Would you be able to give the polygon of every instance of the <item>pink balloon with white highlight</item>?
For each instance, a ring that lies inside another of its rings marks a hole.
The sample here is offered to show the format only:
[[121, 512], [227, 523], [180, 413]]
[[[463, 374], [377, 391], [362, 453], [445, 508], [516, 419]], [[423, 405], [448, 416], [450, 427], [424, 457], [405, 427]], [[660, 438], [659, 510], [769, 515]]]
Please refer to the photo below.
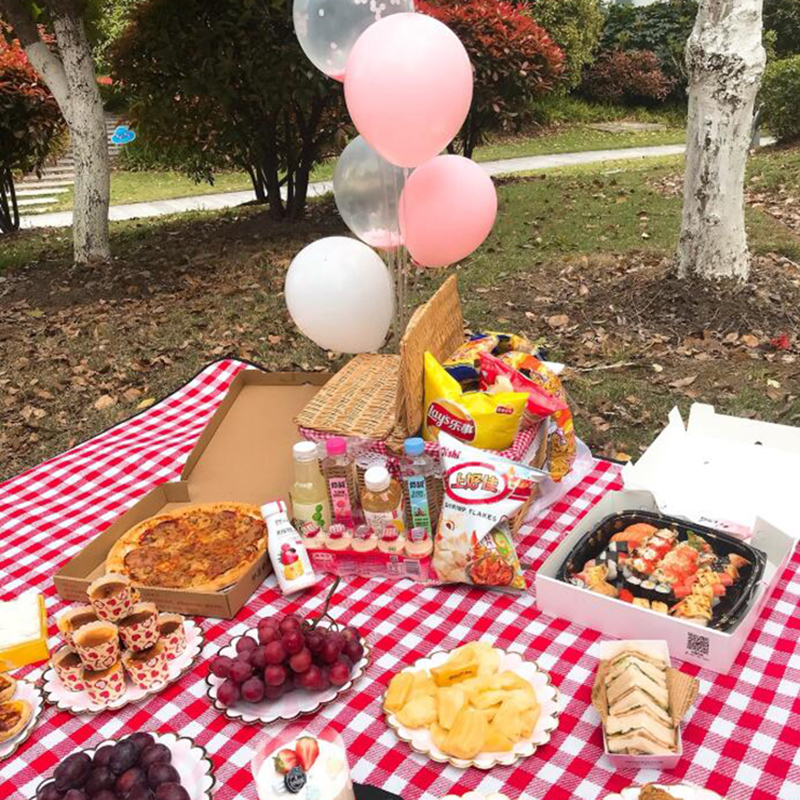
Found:
[[444, 267], [465, 258], [480, 246], [490, 233], [497, 214], [497, 194], [491, 178], [478, 164], [462, 156], [444, 155], [432, 159], [416, 169], [406, 182], [400, 201], [400, 230], [409, 253], [418, 264], [428, 267]]

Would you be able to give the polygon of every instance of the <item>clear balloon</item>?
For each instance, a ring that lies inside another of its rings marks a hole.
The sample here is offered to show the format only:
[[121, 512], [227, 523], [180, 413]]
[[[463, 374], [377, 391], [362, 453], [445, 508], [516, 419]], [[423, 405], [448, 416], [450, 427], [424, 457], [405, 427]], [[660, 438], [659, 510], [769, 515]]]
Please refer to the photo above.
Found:
[[328, 76], [340, 81], [344, 80], [346, 63], [353, 45], [366, 28], [372, 24], [392, 14], [414, 12], [413, 0], [293, 0], [293, 18], [296, 35], [305, 53], [315, 66]]
[[355, 239], [344, 237], [326, 237], [306, 246], [292, 261], [285, 279], [285, 293], [288, 310], [297, 327], [309, 338], [324, 349], [351, 354], [376, 351], [383, 345], [392, 322], [394, 309], [394, 290], [392, 278], [380, 256], [365, 244]]
[[405, 167], [415, 167], [439, 154], [453, 139], [466, 119], [472, 99], [473, 75], [469, 57], [459, 38], [442, 22], [422, 14], [396, 14], [370, 26], [356, 42], [347, 63], [345, 82], [345, 98], [350, 115], [358, 131], [380, 155], [393, 164]]
[[405, 182], [404, 171], [388, 162], [372, 149], [363, 137], [359, 136], [348, 144], [338, 159], [333, 176], [333, 188], [336, 205], [343, 220], [355, 235], [370, 246], [386, 250], [396, 249], [402, 242], [399, 230], [398, 213], [399, 198]]
[[486, 171], [470, 159], [454, 155], [443, 155], [430, 160], [415, 170], [408, 180], [402, 194], [400, 204], [400, 228], [410, 255], [419, 264], [429, 267], [443, 267], [463, 259], [479, 247], [491, 231], [497, 212], [497, 197], [494, 185]]

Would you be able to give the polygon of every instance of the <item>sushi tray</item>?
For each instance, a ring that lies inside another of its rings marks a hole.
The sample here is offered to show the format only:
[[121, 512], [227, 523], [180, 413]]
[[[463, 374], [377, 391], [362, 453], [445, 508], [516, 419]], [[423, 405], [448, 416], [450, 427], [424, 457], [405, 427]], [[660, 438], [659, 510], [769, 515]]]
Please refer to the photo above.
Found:
[[727, 534], [677, 518], [641, 510], [610, 514], [584, 535], [575, 545], [559, 569], [557, 579], [590, 591], [679, 619], [722, 631], [728, 630], [743, 618], [756, 594], [764, 572], [766, 556], [763, 552]]

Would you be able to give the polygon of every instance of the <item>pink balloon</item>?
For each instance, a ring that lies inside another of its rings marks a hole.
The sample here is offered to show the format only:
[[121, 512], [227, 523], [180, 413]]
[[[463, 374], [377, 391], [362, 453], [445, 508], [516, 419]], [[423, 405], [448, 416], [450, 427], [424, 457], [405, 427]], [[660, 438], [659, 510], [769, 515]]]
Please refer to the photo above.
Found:
[[347, 107], [358, 131], [376, 151], [391, 163], [404, 167], [415, 167], [435, 156], [445, 148], [458, 132], [466, 117], [472, 100], [473, 82], [472, 68], [466, 51], [457, 36], [443, 23], [422, 14], [402, 13], [386, 17], [370, 26], [357, 40], [347, 61], [344, 84]]
[[478, 164], [464, 157], [452, 155], [442, 155], [432, 159], [416, 169], [408, 179], [400, 199], [400, 229], [409, 253], [416, 262], [426, 267], [443, 267], [463, 259], [479, 247], [491, 231], [497, 212], [497, 195], [491, 178]]

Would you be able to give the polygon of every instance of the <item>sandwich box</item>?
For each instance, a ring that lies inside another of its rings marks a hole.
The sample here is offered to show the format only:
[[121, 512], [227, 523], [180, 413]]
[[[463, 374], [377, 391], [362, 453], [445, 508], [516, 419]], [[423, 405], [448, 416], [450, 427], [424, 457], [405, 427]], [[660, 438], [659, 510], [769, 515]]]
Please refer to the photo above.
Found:
[[[292, 446], [298, 437], [292, 420], [330, 376], [322, 373], [265, 373], [254, 368], [237, 373], [228, 391], [189, 455], [178, 481], [165, 483], [154, 488], [90, 542], [55, 574], [54, 581], [60, 597], [68, 601], [83, 601], [90, 583], [105, 572], [105, 560], [112, 546], [121, 535], [140, 522], [159, 513], [192, 503], [227, 501], [247, 502], [259, 506], [267, 501], [281, 497], [286, 501], [293, 477]], [[268, 554], [264, 553], [239, 581], [224, 590], [212, 593], [154, 587], [140, 587], [142, 598], [155, 603], [164, 612], [232, 619], [271, 571]]]

